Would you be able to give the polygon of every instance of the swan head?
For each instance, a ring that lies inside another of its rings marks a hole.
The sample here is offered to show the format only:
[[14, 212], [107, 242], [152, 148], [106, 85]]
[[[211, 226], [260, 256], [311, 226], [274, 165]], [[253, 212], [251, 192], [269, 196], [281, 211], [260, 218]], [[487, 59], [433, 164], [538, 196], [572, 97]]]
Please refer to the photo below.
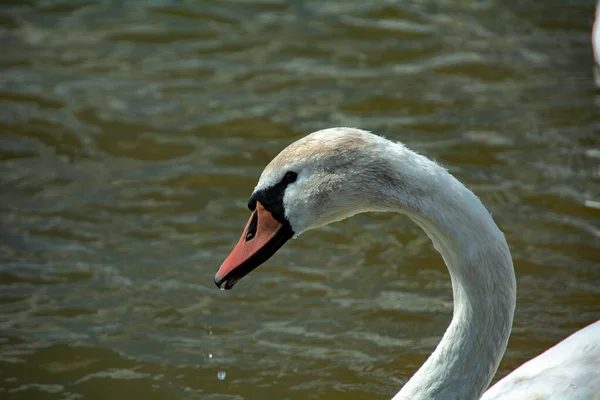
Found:
[[252, 213], [238, 243], [216, 273], [215, 282], [219, 288], [230, 289], [241, 278], [268, 259], [289, 239], [311, 229], [344, 219], [360, 212], [381, 210], [382, 199], [386, 197], [381, 187], [393, 185], [395, 178], [393, 169], [386, 165], [385, 158], [380, 156], [387, 140], [362, 130], [350, 128], [332, 128], [315, 132], [291, 144], [275, 157], [263, 171], [247, 205]]

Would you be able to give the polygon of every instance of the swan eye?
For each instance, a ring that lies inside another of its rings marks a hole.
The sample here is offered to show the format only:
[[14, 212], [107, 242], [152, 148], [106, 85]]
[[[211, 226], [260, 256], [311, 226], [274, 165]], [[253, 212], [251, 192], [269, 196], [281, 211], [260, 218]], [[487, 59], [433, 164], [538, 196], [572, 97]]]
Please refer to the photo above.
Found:
[[290, 171], [286, 173], [282, 181], [286, 183], [292, 183], [296, 181], [297, 179], [298, 174], [296, 172]]

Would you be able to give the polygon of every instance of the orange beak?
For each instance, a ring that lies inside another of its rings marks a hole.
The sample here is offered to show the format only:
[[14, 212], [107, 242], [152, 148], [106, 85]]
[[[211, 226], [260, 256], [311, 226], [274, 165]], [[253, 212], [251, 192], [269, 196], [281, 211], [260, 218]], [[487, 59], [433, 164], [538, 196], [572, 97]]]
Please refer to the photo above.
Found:
[[260, 202], [257, 202], [255, 211], [252, 214], [238, 242], [231, 253], [222, 264], [215, 276], [214, 281], [217, 286], [221, 289], [231, 289], [236, 282], [270, 258], [283, 244], [293, 236], [293, 232], [287, 220], [282, 223], [275, 219], [270, 212], [266, 210]]

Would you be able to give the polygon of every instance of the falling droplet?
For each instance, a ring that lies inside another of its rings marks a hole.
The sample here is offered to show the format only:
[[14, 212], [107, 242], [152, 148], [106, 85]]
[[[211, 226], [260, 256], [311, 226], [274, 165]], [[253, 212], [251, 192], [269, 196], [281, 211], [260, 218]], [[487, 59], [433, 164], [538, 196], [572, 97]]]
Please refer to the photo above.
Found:
[[213, 354], [212, 353], [208, 353], [208, 355], [209, 359], [213, 358]]
[[226, 377], [226, 372], [224, 371], [219, 371], [217, 375], [218, 379], [220, 380], [224, 380]]

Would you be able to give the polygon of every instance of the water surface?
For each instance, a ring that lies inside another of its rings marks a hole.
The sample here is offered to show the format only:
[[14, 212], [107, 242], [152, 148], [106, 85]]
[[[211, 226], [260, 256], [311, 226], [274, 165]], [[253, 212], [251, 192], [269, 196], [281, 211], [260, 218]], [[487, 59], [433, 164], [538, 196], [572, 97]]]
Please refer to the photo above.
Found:
[[437, 344], [452, 315], [451, 287], [445, 266], [426, 236], [404, 216], [384, 214], [364, 215], [300, 236], [229, 292], [219, 292], [211, 281], [215, 271], [236, 242], [249, 214], [245, 204], [263, 167], [288, 143], [314, 130], [338, 125], [361, 127], [400, 141], [440, 162], [480, 196], [507, 237], [514, 259], [520, 293], [513, 332], [498, 377], [600, 316], [600, 93], [593, 84], [590, 32], [594, 13], [590, 1], [532, 1], [420, 0], [396, 2], [333, 1], [64, 1], [4, 1], [0, 12], [0, 232], [0, 388], [2, 398], [15, 399], [388, 399], [402, 386]]

